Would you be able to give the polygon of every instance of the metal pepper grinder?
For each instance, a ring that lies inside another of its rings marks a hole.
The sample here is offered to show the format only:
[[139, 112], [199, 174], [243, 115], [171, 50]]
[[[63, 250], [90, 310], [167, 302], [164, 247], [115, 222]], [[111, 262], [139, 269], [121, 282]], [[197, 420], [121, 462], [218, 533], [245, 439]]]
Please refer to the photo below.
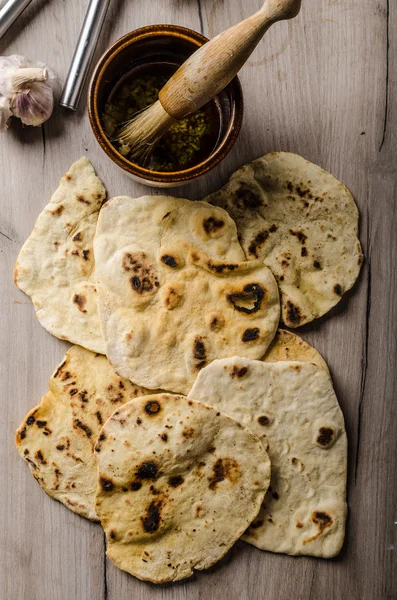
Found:
[[82, 91], [91, 63], [110, 1], [111, 0], [90, 0], [89, 4], [69, 71], [66, 79], [61, 98], [59, 102], [60, 105], [71, 110], [76, 111], [80, 100]]
[[8, 0], [4, 6], [0, 8], [0, 38], [2, 38], [14, 22], [22, 13], [32, 0]]

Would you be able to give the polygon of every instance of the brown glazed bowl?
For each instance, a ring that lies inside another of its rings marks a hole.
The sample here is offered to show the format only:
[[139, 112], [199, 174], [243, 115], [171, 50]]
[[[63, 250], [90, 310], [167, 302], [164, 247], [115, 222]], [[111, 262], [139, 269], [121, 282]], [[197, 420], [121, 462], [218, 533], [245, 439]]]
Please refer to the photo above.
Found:
[[102, 56], [96, 66], [88, 89], [88, 110], [91, 126], [98, 142], [107, 155], [133, 178], [141, 183], [156, 187], [170, 187], [182, 185], [204, 174], [218, 164], [228, 153], [237, 139], [241, 127], [243, 114], [243, 100], [241, 86], [237, 77], [217, 96], [216, 102], [221, 118], [220, 132], [215, 146], [211, 154], [199, 164], [185, 170], [173, 172], [160, 172], [139, 166], [130, 161], [116, 150], [107, 137], [102, 126], [101, 117], [105, 104], [116, 84], [126, 74], [153, 64], [163, 63], [180, 65], [199, 47], [209, 40], [191, 29], [173, 25], [155, 25], [141, 28], [126, 35], [114, 43]]

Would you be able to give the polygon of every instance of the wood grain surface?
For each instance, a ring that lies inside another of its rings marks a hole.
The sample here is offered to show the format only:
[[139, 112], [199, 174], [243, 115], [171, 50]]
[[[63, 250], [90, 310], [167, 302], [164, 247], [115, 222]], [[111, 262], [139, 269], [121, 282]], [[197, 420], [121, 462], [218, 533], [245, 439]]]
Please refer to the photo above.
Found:
[[[1, 392], [0, 435], [0, 599], [5, 600], [231, 600], [391, 600], [397, 598], [396, 548], [397, 516], [396, 438], [397, 386], [397, 210], [397, 4], [395, 0], [304, 0], [301, 14], [293, 21], [274, 25], [241, 73], [245, 99], [245, 120], [238, 142], [223, 164], [200, 181], [172, 192], [195, 200], [220, 187], [236, 167], [271, 150], [293, 150], [329, 170], [350, 188], [360, 209], [360, 235], [366, 258], [360, 278], [352, 292], [327, 316], [301, 330], [301, 335], [323, 353], [329, 364], [347, 424], [349, 440], [348, 502], [349, 514], [346, 543], [340, 557], [329, 561], [264, 553], [240, 541], [219, 565], [182, 583], [157, 587], [140, 581], [115, 568], [105, 557], [105, 539], [101, 528], [75, 515], [43, 493], [14, 449], [14, 432], [25, 414], [47, 390], [47, 379], [69, 345], [49, 336], [35, 318], [30, 300], [12, 284], [12, 269], [19, 250], [62, 175], [74, 161], [84, 154], [92, 161], [111, 195], [140, 196], [149, 190], [133, 182], [109, 161], [97, 144], [89, 126], [84, 100], [77, 114], [56, 107], [53, 118], [41, 129], [15, 127], [0, 138]], [[113, 0], [97, 51], [98, 57], [109, 44], [128, 31], [147, 24], [177, 23], [213, 36], [261, 7], [260, 0], [241, 2], [237, 0]], [[49, 63], [63, 82], [88, 1], [35, 0], [0, 43], [0, 54], [20, 53]]]

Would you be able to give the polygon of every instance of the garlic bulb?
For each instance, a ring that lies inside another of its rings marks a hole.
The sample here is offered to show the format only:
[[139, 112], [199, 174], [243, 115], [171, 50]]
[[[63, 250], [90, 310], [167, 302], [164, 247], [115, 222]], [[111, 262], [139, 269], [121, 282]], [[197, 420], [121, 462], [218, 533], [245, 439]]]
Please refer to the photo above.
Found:
[[12, 116], [19, 118], [26, 125], [39, 126], [51, 116], [53, 108], [53, 83], [55, 76], [49, 68], [42, 63], [34, 63], [25, 57], [17, 55], [6, 57], [0, 57], [0, 132], [6, 131]]

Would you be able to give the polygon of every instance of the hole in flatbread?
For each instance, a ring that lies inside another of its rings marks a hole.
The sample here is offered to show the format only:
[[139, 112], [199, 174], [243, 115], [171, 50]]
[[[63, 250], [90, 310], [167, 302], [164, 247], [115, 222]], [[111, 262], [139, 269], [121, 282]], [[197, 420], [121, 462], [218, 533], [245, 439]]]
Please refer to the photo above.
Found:
[[245, 314], [252, 314], [257, 312], [260, 310], [265, 294], [265, 289], [258, 283], [246, 284], [242, 292], [235, 292], [227, 295], [227, 300], [232, 304], [234, 309]]

